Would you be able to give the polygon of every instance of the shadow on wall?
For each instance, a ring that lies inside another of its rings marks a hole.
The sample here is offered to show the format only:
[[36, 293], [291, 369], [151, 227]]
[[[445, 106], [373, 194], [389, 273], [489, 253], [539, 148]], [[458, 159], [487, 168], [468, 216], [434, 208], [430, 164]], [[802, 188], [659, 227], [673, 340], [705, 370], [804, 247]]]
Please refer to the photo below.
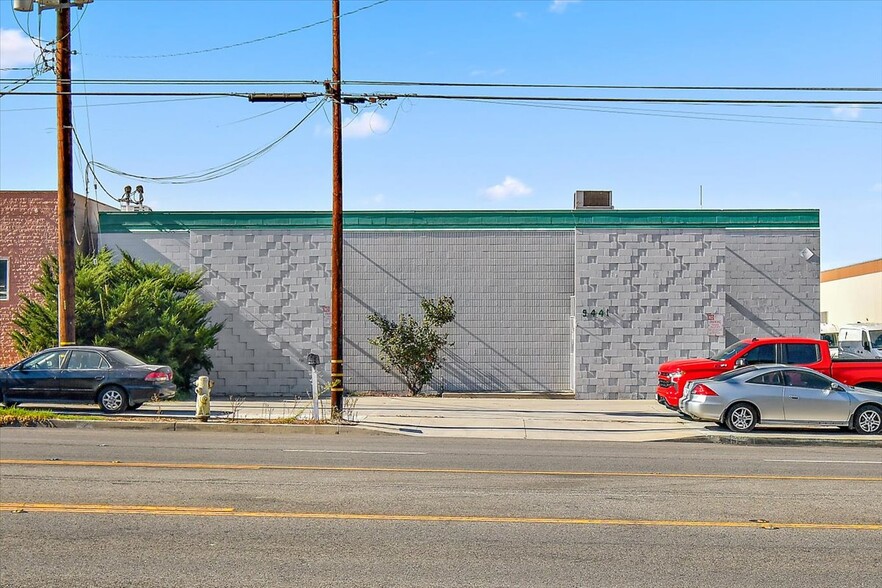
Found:
[[[395, 319], [400, 312], [420, 318], [422, 314], [419, 302], [422, 297], [453, 296], [458, 316], [446, 329], [454, 346], [445, 350], [443, 363], [425, 389], [439, 391], [476, 391], [555, 390], [568, 388], [568, 371], [570, 347], [569, 292], [554, 298], [543, 286], [548, 275], [559, 273], [557, 266], [535, 268], [521, 281], [520, 267], [500, 268], [481, 248], [493, 245], [455, 235], [433, 236], [423, 241], [418, 236], [362, 236], [358, 242], [346, 242], [346, 274], [358, 293], [345, 289], [346, 374], [356, 388], [362, 390], [407, 390], [400, 377], [383, 372], [374, 346], [367, 341], [379, 332], [366, 318], [374, 312]], [[512, 320], [499, 318], [499, 304], [511, 310]], [[457, 272], [446, 271], [453, 258], [460, 264]], [[399, 276], [408, 275], [407, 282]]]
[[[786, 335], [761, 318], [727, 293], [726, 298], [726, 304], [735, 310], [745, 318], [753, 325], [759, 329], [759, 334], [778, 338]], [[730, 331], [726, 330], [727, 345], [732, 344], [729, 342], [730, 336], [734, 336]], [[740, 337], [735, 337], [731, 343], [740, 340]]]
[[[732, 292], [726, 294], [726, 309], [735, 312], [734, 316], [728, 316], [725, 334], [727, 346], [744, 338], [757, 337], [777, 337], [807, 335], [801, 328], [795, 329], [793, 324], [820, 324], [820, 312], [801, 295], [793, 290], [797, 280], [806, 278], [798, 272], [799, 268], [776, 278], [728, 246], [726, 253], [750, 270], [750, 274], [766, 285], [764, 287], [755, 282], [747, 288], [740, 288], [736, 285], [732, 286]], [[813, 254], [808, 260], [800, 253], [800, 262], [818, 266], [818, 256]], [[795, 283], [784, 286], [788, 279]], [[820, 272], [815, 266], [814, 271]], [[761, 291], [762, 295], [754, 294]]]
[[[327, 357], [322, 355], [322, 350], [302, 350], [277, 333], [285, 327], [285, 321], [280, 319], [269, 322], [243, 304], [231, 305], [217, 297], [215, 284], [203, 290], [216, 305], [212, 313], [212, 320], [224, 322], [224, 328], [218, 335], [218, 347], [210, 354], [214, 365], [212, 377], [216, 382], [216, 390], [223, 396], [251, 396], [296, 398], [309, 396], [311, 392], [311, 369], [305, 360], [308, 353], [315, 352], [322, 356], [323, 364], [319, 366], [319, 381], [327, 381]], [[206, 275], [212, 274], [212, 281], [221, 280], [245, 298], [260, 303], [243, 286], [230, 284], [211, 269]], [[297, 326], [288, 324], [288, 328], [293, 331]]]
[[[732, 249], [728, 247], [726, 249], [727, 255], [731, 255], [737, 258], [755, 272], [767, 280], [771, 284], [785, 293], [794, 301], [810, 311], [819, 315], [818, 311], [813, 307], [791, 291], [783, 286], [780, 282], [775, 279]], [[816, 255], [805, 262], [807, 263], [818, 264]]]

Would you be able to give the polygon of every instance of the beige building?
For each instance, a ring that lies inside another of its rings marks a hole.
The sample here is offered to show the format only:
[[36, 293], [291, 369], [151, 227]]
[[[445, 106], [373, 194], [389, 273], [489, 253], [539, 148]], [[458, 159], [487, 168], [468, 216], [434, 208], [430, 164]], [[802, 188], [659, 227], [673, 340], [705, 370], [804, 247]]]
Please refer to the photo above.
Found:
[[882, 258], [821, 272], [820, 301], [821, 321], [841, 326], [845, 324], [858, 322], [882, 323]]

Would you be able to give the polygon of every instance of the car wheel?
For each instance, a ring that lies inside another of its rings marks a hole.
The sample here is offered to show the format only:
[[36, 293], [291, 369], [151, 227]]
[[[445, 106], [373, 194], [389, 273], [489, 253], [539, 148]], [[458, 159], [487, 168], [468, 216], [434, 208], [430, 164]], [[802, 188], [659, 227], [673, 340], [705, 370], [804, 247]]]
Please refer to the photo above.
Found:
[[123, 389], [116, 386], [108, 386], [101, 391], [99, 395], [98, 402], [102, 410], [107, 413], [118, 413], [122, 412], [128, 408], [128, 401], [126, 393]]
[[882, 410], [874, 406], [863, 406], [855, 414], [853, 422], [855, 432], [862, 434], [877, 434], [882, 432]]
[[731, 407], [727, 413], [725, 421], [726, 426], [731, 430], [735, 432], [749, 432], [754, 429], [758, 421], [759, 416], [757, 410], [751, 405], [744, 403], [740, 403]]

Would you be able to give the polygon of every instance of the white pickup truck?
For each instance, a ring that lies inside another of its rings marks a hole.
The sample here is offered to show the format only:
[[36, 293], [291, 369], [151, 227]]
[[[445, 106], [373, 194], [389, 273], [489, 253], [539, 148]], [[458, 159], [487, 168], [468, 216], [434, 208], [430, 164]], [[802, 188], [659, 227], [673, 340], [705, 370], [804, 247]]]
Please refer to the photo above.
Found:
[[868, 359], [873, 358], [882, 358], [882, 323], [855, 323], [842, 326], [839, 331], [839, 342], [840, 356]]

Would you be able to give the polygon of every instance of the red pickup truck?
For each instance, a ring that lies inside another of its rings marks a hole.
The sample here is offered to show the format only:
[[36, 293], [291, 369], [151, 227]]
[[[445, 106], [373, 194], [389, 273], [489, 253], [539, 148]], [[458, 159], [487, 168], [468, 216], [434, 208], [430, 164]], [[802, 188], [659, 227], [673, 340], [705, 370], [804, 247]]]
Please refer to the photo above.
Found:
[[832, 359], [826, 341], [800, 338], [756, 338], [737, 342], [710, 358], [673, 360], [662, 364], [658, 371], [657, 398], [658, 402], [676, 411], [686, 383], [693, 380], [712, 377], [744, 365], [763, 364], [783, 364], [798, 365], [814, 369], [850, 386], [857, 386], [882, 391], [882, 360], [866, 360]]

